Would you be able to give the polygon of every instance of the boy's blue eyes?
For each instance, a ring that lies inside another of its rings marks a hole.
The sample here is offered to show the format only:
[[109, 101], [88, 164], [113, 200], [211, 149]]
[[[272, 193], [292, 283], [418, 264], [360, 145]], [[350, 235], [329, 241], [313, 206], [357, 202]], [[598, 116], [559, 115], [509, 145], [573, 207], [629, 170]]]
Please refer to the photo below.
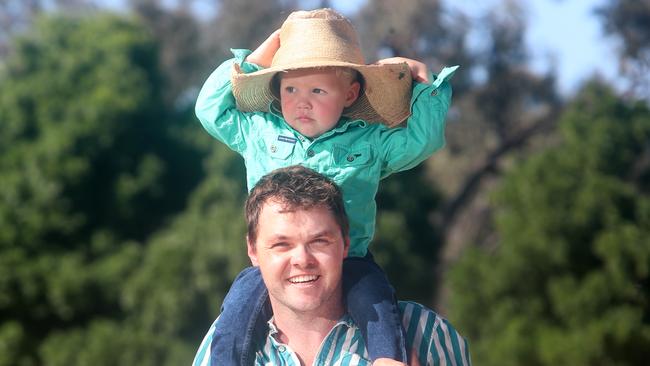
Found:
[[[312, 88], [312, 93], [317, 94], [325, 94], [326, 92], [325, 90], [318, 88], [314, 88], [313, 90]], [[289, 86], [284, 88], [287, 93], [292, 93], [296, 92], [296, 88], [291, 86]]]

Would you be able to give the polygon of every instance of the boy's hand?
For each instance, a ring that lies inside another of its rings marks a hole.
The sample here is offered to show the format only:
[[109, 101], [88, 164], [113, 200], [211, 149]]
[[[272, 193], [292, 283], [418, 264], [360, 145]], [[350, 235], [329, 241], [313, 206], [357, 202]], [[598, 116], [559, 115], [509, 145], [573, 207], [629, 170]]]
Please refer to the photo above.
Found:
[[423, 83], [429, 83], [428, 76], [429, 72], [427, 66], [423, 63], [419, 61], [402, 57], [392, 57], [377, 61], [376, 64], [384, 64], [407, 63], [410, 69], [413, 80]]
[[260, 46], [249, 55], [247, 56], [246, 61], [252, 63], [256, 64], [262, 67], [266, 68], [270, 67], [274, 56], [280, 46], [280, 30], [278, 29], [271, 34]]

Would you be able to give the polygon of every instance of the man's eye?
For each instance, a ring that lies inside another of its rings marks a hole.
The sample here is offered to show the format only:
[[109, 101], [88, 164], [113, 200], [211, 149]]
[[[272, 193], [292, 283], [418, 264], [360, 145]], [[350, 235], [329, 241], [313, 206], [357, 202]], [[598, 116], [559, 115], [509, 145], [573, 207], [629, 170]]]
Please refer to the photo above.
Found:
[[329, 242], [331, 241], [324, 239], [317, 239], [319, 240], [315, 240], [314, 243], [320, 246], [325, 246], [331, 243]]
[[289, 86], [285, 88], [285, 91], [288, 93], [294, 93], [296, 89], [294, 88], [296, 87]]
[[314, 88], [316, 89], [313, 89], [313, 93], [318, 94], [326, 94], [326, 91], [322, 89], [318, 88]]

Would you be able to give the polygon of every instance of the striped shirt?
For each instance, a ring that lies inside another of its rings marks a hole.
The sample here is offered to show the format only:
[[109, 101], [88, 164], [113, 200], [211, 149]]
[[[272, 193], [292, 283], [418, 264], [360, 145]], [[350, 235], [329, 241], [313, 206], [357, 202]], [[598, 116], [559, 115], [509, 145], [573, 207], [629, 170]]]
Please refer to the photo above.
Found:
[[[409, 349], [416, 350], [421, 365], [434, 365], [467, 366], [471, 365], [468, 343], [453, 327], [448, 321], [429, 309], [417, 303], [405, 301], [400, 301], [399, 306], [402, 316], [402, 321], [406, 334], [406, 341]], [[372, 363], [368, 356], [364, 341], [359, 330], [348, 315], [345, 315], [332, 329], [322, 342], [314, 364], [320, 366], [371, 366]], [[269, 332], [264, 346], [256, 351], [256, 366], [301, 366], [297, 356], [286, 344], [282, 344], [273, 337], [278, 332], [273, 323], [269, 320]], [[210, 362], [210, 347], [215, 326], [215, 321], [201, 343], [194, 359], [193, 366], [218, 366]]]

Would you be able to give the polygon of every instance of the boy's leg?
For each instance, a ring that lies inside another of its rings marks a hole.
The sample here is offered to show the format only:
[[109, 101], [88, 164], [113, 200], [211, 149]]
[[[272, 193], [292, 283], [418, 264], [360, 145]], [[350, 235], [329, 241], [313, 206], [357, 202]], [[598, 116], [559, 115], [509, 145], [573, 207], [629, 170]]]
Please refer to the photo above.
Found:
[[211, 345], [211, 363], [215, 365], [233, 366], [238, 365], [252, 365], [254, 361], [254, 345], [264, 337], [266, 328], [265, 324], [271, 315], [267, 290], [264, 284], [258, 267], [249, 267], [242, 271], [233, 282], [229, 291], [224, 299], [214, 333]]
[[372, 260], [372, 256], [369, 252], [366, 257], [349, 257], [344, 260], [343, 283], [348, 312], [361, 331], [370, 357], [373, 361], [379, 358], [388, 358], [407, 363], [406, 343], [399, 310], [396, 301], [394, 291], [382, 269]]

